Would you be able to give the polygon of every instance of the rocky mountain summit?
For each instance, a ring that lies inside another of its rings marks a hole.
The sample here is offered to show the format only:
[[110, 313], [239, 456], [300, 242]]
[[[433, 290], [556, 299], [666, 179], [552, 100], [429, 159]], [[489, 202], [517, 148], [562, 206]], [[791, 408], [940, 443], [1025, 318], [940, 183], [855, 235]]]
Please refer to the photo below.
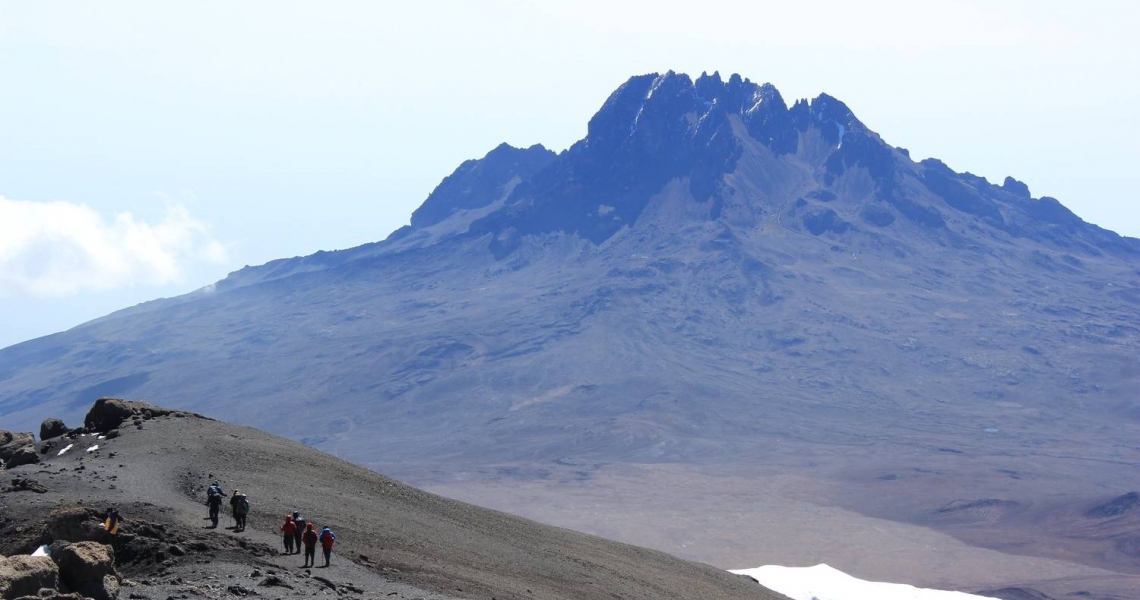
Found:
[[[1140, 377], [1140, 242], [1084, 222], [1052, 197], [1038, 196], [1012, 176], [999, 184], [889, 145], [841, 101], [826, 94], [788, 104], [773, 86], [715, 74], [695, 78], [671, 72], [630, 78], [603, 103], [582, 140], [563, 152], [502, 146], [449, 175], [403, 228], [379, 243], [248, 267], [199, 292], [140, 305], [58, 334], [0, 350], [0, 417], [8, 427], [32, 429], [46, 411], [73, 422], [96, 395], [127, 395], [250, 424], [415, 482], [463, 481], [452, 492], [496, 507], [511, 499], [487, 492], [499, 478], [605, 486], [598, 473], [625, 465], [681, 465], [706, 474], [728, 470], [803, 477], [827, 488], [810, 496], [866, 515], [934, 527], [1001, 552], [1047, 555], [1101, 568], [1133, 570], [1132, 543], [1104, 536], [1072, 545], [1066, 520], [1047, 516], [1133, 491]], [[624, 539], [637, 542], [657, 534], [661, 524], [647, 523]], [[695, 553], [685, 532], [676, 533], [668, 550]], [[635, 485], [623, 505], [662, 494]], [[739, 565], [763, 564], [742, 553], [719, 559]], [[565, 510], [532, 515], [556, 521]], [[743, 542], [731, 525], [723, 538]], [[940, 514], [948, 506], [976, 507]]]

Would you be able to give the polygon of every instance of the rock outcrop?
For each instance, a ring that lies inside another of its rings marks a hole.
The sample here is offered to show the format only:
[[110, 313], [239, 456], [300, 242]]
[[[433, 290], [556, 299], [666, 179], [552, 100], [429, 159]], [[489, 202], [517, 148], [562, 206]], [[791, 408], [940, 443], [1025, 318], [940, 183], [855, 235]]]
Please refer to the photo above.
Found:
[[120, 586], [120, 579], [114, 568], [114, 555], [110, 546], [94, 542], [77, 542], [53, 551], [52, 558], [58, 565], [61, 579], [67, 589], [95, 600], [113, 600], [118, 597]]
[[43, 421], [40, 427], [40, 440], [46, 440], [65, 435], [69, 431], [67, 426], [61, 419], [55, 418], [48, 418]]
[[52, 559], [45, 557], [19, 556], [0, 557], [0, 598], [7, 600], [18, 598], [22, 596], [36, 596], [40, 590], [45, 588], [54, 590], [58, 586], [59, 571]]
[[108, 536], [102, 525], [102, 518], [99, 512], [93, 509], [82, 507], [65, 507], [54, 510], [49, 516], [44, 531], [44, 542], [106, 542]]
[[175, 411], [155, 406], [148, 403], [111, 398], [99, 398], [86, 416], [84, 423], [86, 428], [91, 431], [107, 432], [117, 428], [130, 420], [138, 426], [144, 420], [171, 414]]
[[16, 492], [22, 492], [26, 491], [41, 494], [47, 492], [47, 489], [36, 481], [32, 479], [24, 477], [15, 477], [10, 482], [8, 488], [3, 491]]
[[34, 437], [31, 432], [23, 432], [19, 433], [0, 430], [0, 458], [5, 468], [10, 468], [39, 462], [39, 456], [36, 451]]

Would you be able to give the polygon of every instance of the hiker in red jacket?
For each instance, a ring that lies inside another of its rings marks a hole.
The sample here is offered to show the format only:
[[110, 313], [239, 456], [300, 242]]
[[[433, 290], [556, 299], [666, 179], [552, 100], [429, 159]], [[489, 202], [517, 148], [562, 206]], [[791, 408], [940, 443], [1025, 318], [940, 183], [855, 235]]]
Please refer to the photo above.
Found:
[[283, 538], [286, 554], [294, 554], [294, 535], [296, 531], [296, 524], [294, 523], [292, 515], [286, 515], [285, 522], [280, 528], [280, 530], [283, 534]]
[[315, 548], [319, 537], [312, 523], [307, 523], [306, 528], [302, 536], [302, 541], [304, 545], [305, 555], [305, 567], [315, 567]]
[[321, 542], [325, 561], [324, 567], [328, 567], [330, 563], [331, 551], [337, 539], [331, 528], [326, 526], [322, 530], [319, 536], [319, 541]]

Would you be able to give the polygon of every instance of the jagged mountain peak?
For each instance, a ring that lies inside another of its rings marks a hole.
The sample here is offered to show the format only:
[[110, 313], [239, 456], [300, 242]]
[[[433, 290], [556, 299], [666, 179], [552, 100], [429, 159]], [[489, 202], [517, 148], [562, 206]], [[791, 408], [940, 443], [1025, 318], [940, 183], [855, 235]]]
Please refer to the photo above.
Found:
[[250, 269], [226, 281], [228, 285], [328, 266], [386, 251], [433, 245], [450, 238], [487, 238], [485, 247], [497, 259], [505, 258], [528, 241], [549, 234], [567, 234], [600, 245], [623, 230], [634, 231], [656, 199], [679, 191], [688, 208], [677, 209], [686, 218], [654, 223], [655, 230], [676, 232], [708, 220], [772, 234], [771, 223], [823, 240], [837, 248], [873, 247], [897, 255], [926, 244], [991, 253], [1002, 252], [1017, 240], [1031, 240], [1045, 250], [1091, 255], [1106, 253], [1140, 254], [1140, 243], [1086, 223], [1053, 198], [1032, 199], [1028, 186], [1010, 177], [998, 186], [978, 176], [957, 172], [936, 158], [914, 162], [906, 150], [893, 147], [862, 123], [847, 104], [826, 92], [788, 105], [776, 87], [733, 74], [726, 81], [717, 71], [695, 78], [671, 71], [633, 76], [612, 92], [589, 122], [586, 137], [557, 155], [539, 144], [524, 149], [501, 143], [482, 158], [466, 161], [440, 183], [411, 217], [411, 225], [391, 235], [388, 242], [338, 253], [324, 253]]

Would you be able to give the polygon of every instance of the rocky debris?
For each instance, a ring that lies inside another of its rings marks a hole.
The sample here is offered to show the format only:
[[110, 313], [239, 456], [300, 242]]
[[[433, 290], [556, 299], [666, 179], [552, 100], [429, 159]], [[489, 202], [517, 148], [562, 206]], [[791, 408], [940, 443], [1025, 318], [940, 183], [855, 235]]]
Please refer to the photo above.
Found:
[[337, 585], [333, 582], [325, 577], [317, 576], [312, 576], [312, 579], [322, 584], [335, 592], [337, 589]]
[[0, 597], [6, 600], [18, 598], [22, 596], [36, 595], [40, 590], [45, 588], [53, 590], [58, 586], [59, 571], [52, 559], [47, 557], [17, 556], [0, 557]]
[[289, 589], [295, 589], [295, 588], [276, 575], [270, 575], [258, 584], [259, 587], [281, 587]]
[[43, 421], [40, 427], [40, 441], [47, 440], [67, 434], [69, 430], [65, 423], [61, 419], [55, 418], [48, 418]]
[[39, 456], [36, 450], [34, 436], [31, 432], [12, 432], [0, 430], [0, 459], [3, 463], [5, 468], [10, 468], [39, 462]]
[[52, 511], [48, 517], [43, 536], [43, 541], [48, 543], [55, 542], [78, 542], [91, 541], [100, 543], [109, 541], [108, 535], [104, 529], [102, 516], [97, 510], [84, 507], [64, 507]]
[[48, 589], [41, 589], [37, 595], [23, 596], [15, 600], [86, 600], [83, 596], [77, 593], [64, 593]]
[[22, 477], [16, 477], [10, 481], [9, 486], [6, 491], [13, 492], [17, 492], [28, 491], [41, 494], [47, 492], [47, 489], [34, 480]]
[[121, 580], [114, 568], [114, 555], [110, 546], [94, 542], [85, 541], [67, 545], [57, 551], [53, 550], [52, 559], [58, 564], [62, 582], [69, 589], [95, 600], [113, 600], [118, 597]]

